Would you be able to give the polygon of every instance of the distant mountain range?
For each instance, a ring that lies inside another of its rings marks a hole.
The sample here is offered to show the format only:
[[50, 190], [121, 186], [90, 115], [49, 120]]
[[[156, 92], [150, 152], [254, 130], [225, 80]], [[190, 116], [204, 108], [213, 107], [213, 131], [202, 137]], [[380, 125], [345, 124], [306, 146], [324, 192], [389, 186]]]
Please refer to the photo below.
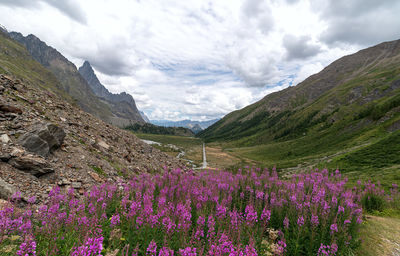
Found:
[[151, 123], [156, 125], [168, 127], [183, 127], [191, 129], [194, 133], [197, 133], [205, 129], [220, 120], [218, 119], [212, 119], [214, 120], [201, 121], [183, 120], [179, 121], [159, 120], [150, 120]]
[[145, 123], [137, 108], [134, 100], [131, 95], [126, 93], [114, 94], [110, 93], [98, 80], [89, 62], [85, 62], [81, 69], [81, 73], [77, 70], [76, 66], [55, 49], [49, 46], [38, 38], [31, 34], [25, 37], [21, 33], [15, 32], [8, 32], [9, 36], [20, 43], [26, 48], [33, 58], [49, 70], [50, 70], [60, 83], [60, 89], [68, 94], [83, 110], [95, 115], [105, 121], [118, 126], [125, 126], [135, 122]]

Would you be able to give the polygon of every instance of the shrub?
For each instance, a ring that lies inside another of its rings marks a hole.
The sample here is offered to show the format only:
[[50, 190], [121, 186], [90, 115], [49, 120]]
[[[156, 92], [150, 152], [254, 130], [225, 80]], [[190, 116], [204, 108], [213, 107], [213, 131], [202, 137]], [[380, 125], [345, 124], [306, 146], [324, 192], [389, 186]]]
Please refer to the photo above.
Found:
[[385, 200], [381, 196], [370, 193], [366, 194], [362, 197], [362, 203], [363, 209], [370, 213], [371, 213], [374, 211], [382, 211], [384, 208]]

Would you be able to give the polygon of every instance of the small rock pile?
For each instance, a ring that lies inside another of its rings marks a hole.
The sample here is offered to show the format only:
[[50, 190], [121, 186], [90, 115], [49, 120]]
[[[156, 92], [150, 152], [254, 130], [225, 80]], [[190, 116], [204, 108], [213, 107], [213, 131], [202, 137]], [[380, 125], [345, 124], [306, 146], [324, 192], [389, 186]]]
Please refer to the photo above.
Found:
[[35, 196], [38, 202], [44, 201], [53, 186], [58, 185], [65, 189], [73, 187], [78, 195], [83, 193], [92, 186], [106, 181], [118, 183], [130, 178], [140, 172], [151, 172], [160, 170], [165, 167], [170, 168], [183, 167], [183, 163], [144, 143], [130, 132], [118, 128], [106, 123], [70, 104], [60, 97], [45, 89], [35, 85], [26, 84], [22, 81], [0, 74], [0, 198], [7, 199], [15, 192], [20, 190], [24, 199]]

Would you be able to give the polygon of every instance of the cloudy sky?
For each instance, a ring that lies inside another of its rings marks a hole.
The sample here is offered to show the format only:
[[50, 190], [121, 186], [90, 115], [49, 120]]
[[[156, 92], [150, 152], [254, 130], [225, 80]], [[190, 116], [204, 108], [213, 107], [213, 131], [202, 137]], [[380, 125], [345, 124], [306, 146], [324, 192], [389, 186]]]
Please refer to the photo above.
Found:
[[384, 41], [400, 39], [400, 1], [396, 0], [115, 0], [63, 0], [0, 0], [0, 24], [12, 31], [35, 35], [58, 50], [79, 67], [85, 59], [90, 61], [102, 83], [113, 93], [125, 91], [133, 95], [139, 108], [152, 119], [178, 120], [188, 118], [195, 120], [213, 119], [257, 101], [269, 93], [295, 85], [340, 57]]

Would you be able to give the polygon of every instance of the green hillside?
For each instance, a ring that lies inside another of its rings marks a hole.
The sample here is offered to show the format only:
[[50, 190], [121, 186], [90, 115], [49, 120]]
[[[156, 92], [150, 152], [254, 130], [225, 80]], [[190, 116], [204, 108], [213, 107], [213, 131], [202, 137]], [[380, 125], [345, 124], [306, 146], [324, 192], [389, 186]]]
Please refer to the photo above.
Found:
[[400, 119], [400, 41], [393, 41], [375, 46], [337, 60], [319, 73], [308, 78], [298, 85], [269, 95], [258, 102], [230, 114], [198, 135], [207, 142], [216, 142], [222, 144], [225, 149], [231, 152], [257, 161], [266, 165], [276, 165], [283, 168], [302, 166], [324, 166], [337, 167], [347, 171], [388, 168], [400, 164], [400, 149], [396, 143], [399, 139]]
[[24, 83], [28, 83], [38, 85], [57, 94], [62, 96], [71, 102], [73, 102], [72, 98], [65, 93], [62, 86], [51, 72], [35, 61], [23, 46], [11, 39], [0, 30], [0, 73], [13, 76], [16, 78], [23, 80]]

